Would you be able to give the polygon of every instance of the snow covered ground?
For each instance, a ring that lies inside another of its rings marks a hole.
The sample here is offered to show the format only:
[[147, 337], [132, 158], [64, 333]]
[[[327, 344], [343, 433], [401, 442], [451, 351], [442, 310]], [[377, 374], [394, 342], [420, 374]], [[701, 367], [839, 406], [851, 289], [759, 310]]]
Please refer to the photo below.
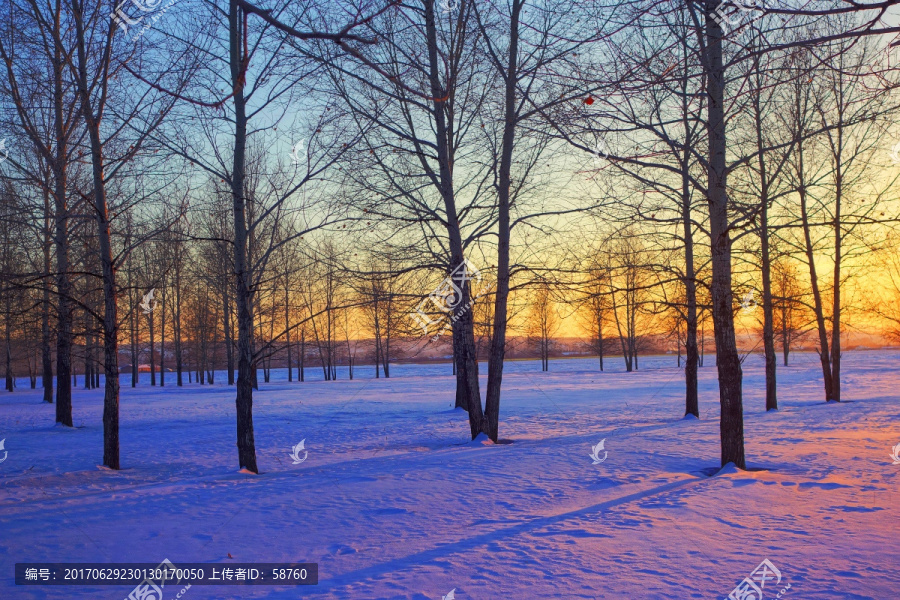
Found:
[[[456, 599], [577, 599], [724, 598], [766, 558], [782, 572], [781, 585], [768, 584], [764, 596], [801, 599], [894, 599], [900, 589], [900, 465], [891, 464], [891, 447], [900, 442], [900, 355], [895, 351], [846, 352], [843, 382], [845, 404], [825, 406], [814, 355], [795, 355], [793, 367], [779, 369], [780, 412], [764, 413], [762, 359], [751, 355], [744, 366], [746, 447], [750, 471], [712, 475], [719, 460], [715, 367], [701, 368], [701, 420], [683, 420], [683, 377], [672, 356], [642, 359], [640, 372], [624, 373], [615, 358], [601, 374], [594, 360], [552, 360], [550, 373], [541, 373], [537, 362], [510, 362], [504, 380], [500, 435], [513, 444], [489, 445], [468, 442], [465, 414], [452, 409], [454, 387], [449, 365], [394, 365], [391, 379], [371, 379], [371, 366], [357, 371], [357, 380], [286, 382], [280, 372], [253, 397], [260, 476], [238, 474], [234, 432], [234, 391], [223, 385], [131, 389], [122, 377], [120, 473], [97, 468], [102, 456], [101, 390], [74, 392], [75, 430], [53, 426], [54, 406], [40, 403], [40, 389], [0, 394], [0, 436], [9, 455], [0, 467], [0, 599], [124, 599], [131, 587], [14, 586], [12, 573], [15, 562], [209, 562], [318, 562], [320, 583], [314, 587], [190, 587], [181, 599], [440, 599], [454, 589]], [[291, 447], [305, 439], [308, 459], [292, 465]], [[604, 438], [607, 460], [592, 465], [591, 448]]]

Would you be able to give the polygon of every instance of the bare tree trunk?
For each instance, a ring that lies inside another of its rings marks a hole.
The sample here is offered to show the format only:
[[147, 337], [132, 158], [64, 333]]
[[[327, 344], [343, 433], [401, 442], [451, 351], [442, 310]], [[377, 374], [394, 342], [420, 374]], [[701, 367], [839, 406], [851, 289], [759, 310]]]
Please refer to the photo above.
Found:
[[154, 311], [151, 311], [147, 316], [149, 328], [150, 352], [150, 364], [151, 386], [156, 386], [156, 359], [155, 344]]
[[596, 311], [597, 335], [597, 350], [599, 362], [599, 366], [601, 373], [604, 369], [603, 361], [604, 355], [603, 325], [602, 309], [598, 308]]
[[91, 390], [93, 383], [93, 376], [91, 360], [91, 344], [92, 346], [90, 316], [86, 310], [83, 316], [84, 337], [83, 354], [84, 374], [85, 372], [84, 383], [84, 390]]
[[[93, 348], [92, 360], [94, 375], [95, 379], [94, 388], [100, 388], [100, 371], [99, 348], [99, 344], [94, 343]], [[97, 336], [95, 333], [94, 338], [95, 342], [97, 341]]]
[[285, 275], [285, 331], [286, 339], [287, 361], [287, 367], [288, 381], [293, 382], [292, 359], [290, 331], [290, 318], [289, 295], [289, 282], [286, 273]]
[[62, 140], [66, 139], [64, 133], [62, 99], [62, 60], [57, 55], [54, 88], [54, 120], [58, 142], [56, 159], [53, 166], [55, 185], [55, 239], [57, 266], [56, 284], [58, 297], [57, 302], [57, 365], [56, 422], [69, 427], [73, 427], [72, 410], [72, 379], [74, 375], [72, 368], [72, 311], [69, 256], [68, 208], [66, 199], [67, 189], [67, 174], [65, 164], [67, 152]]
[[[104, 297], [104, 315], [103, 322], [105, 387], [103, 416], [104, 432], [104, 451], [103, 464], [112, 469], [119, 470], [119, 406], [117, 294], [111, 242], [111, 235], [106, 196], [99, 126], [91, 111], [85, 72], [84, 44], [79, 44], [79, 57], [81, 76], [81, 89], [87, 128], [91, 143], [95, 211], [97, 222]], [[83, 31], [79, 31], [79, 38], [83, 40]]]
[[[820, 292], [817, 272], [814, 260], [814, 250], [811, 235], [807, 206], [807, 195], [805, 186], [801, 185], [798, 194], [800, 202], [802, 227], [804, 236], [806, 257], [810, 275], [810, 282], [813, 293], [815, 315], [820, 346], [818, 352], [823, 373], [826, 401], [832, 401], [834, 397], [833, 391], [828, 338], [823, 310], [823, 303]], [[799, 150], [801, 163], [802, 170], [802, 149]]]
[[681, 336], [680, 325], [676, 329], [676, 341], [677, 363], [677, 367], [681, 368], [682, 355], [682, 351], [683, 341]]
[[468, 411], [468, 395], [466, 392], [466, 383], [465, 379], [462, 375], [462, 371], [458, 368], [458, 363], [457, 358], [461, 352], [457, 347], [462, 344], [459, 340], [462, 334], [461, 330], [458, 331], [460, 325], [453, 323], [451, 333], [451, 345], [453, 358], [452, 365], [452, 373], [457, 379], [455, 398], [455, 408], [461, 408]]
[[175, 361], [176, 373], [176, 384], [179, 388], [183, 386], [183, 349], [182, 326], [182, 317], [181, 313], [182, 303], [182, 267], [183, 269], [182, 255], [183, 247], [180, 239], [176, 247], [175, 278], [175, 303], [173, 316]]
[[774, 339], [774, 315], [771, 276], [771, 264], [768, 219], [770, 182], [767, 170], [765, 149], [766, 145], [763, 129], [763, 113], [760, 96], [764, 85], [759, 68], [759, 57], [754, 60], [756, 86], [752, 98], [755, 122], [760, 184], [760, 224], [759, 228], [761, 259], [763, 307], [763, 336], [765, 359], [766, 410], [777, 410], [777, 380], [776, 353]]
[[[272, 355], [270, 352], [264, 360], [264, 381], [269, 384], [271, 375]], [[272, 344], [274, 339], [275, 311], [274, 299], [273, 298], [272, 315], [269, 321], [270, 329], [267, 343]]]
[[210, 385], [214, 384], [215, 371], [218, 357], [218, 348], [219, 340], [218, 336], [219, 332], [218, 328], [219, 316], [218, 307], [217, 305], [212, 319], [213, 335], [211, 351], [211, 357], [208, 366], [207, 378]]
[[30, 355], [27, 360], [27, 365], [29, 374], [30, 388], [32, 389], [36, 389], [37, 357], [35, 354], [34, 359], [33, 363]]
[[[56, 422], [72, 428], [72, 365], [71, 361], [72, 345], [72, 311], [69, 256], [69, 239], [67, 193], [68, 182], [67, 178], [68, 140], [64, 110], [63, 72], [68, 60], [63, 54], [62, 48], [56, 45], [54, 52], [53, 68], [54, 72], [54, 126], [57, 142], [55, 159], [53, 163], [54, 184], [55, 234], [54, 242], [57, 256], [57, 272], [56, 279], [58, 299], [57, 304], [57, 367]], [[60, 32], [61, 1], [57, 0], [54, 13], [54, 30]]]
[[840, 152], [843, 146], [843, 126], [837, 130], [838, 141], [837, 145], [838, 151], [835, 162], [835, 209], [833, 225], [834, 229], [834, 246], [833, 293], [831, 339], [831, 377], [832, 393], [831, 400], [841, 402], [840, 368], [841, 350], [841, 277], [842, 243], [842, 213], [843, 173]]
[[238, 331], [238, 371], [236, 397], [237, 429], [237, 441], [240, 467], [258, 474], [252, 416], [252, 404], [254, 359], [251, 346], [253, 322], [251, 311], [250, 284], [251, 275], [247, 263], [247, 230], [245, 208], [245, 159], [247, 120], [246, 103], [243, 92], [244, 78], [244, 59], [241, 45], [243, 24], [236, 0], [229, 0], [229, 30], [231, 82], [233, 87], [234, 117], [234, 153], [231, 185], [234, 217], [234, 258]]
[[376, 378], [380, 378], [381, 352], [381, 333], [380, 329], [379, 298], [380, 291], [378, 289], [374, 275], [371, 281], [372, 295], [373, 326], [374, 334], [374, 348], [375, 354], [374, 358], [375, 366], [375, 374]]
[[166, 290], [165, 279], [163, 279], [160, 308], [161, 312], [160, 317], [160, 385], [162, 388], [165, 384], [165, 346], [166, 304]]
[[783, 362], [783, 366], [787, 367], [789, 360], [789, 349], [788, 326], [784, 314], [785, 310], [782, 313], [782, 346]]
[[689, 149], [685, 149], [683, 160], [682, 179], [682, 223], [684, 231], [685, 275], [686, 320], [685, 353], [685, 416], [692, 415], [699, 418], [698, 373], [699, 358], [697, 340], [698, 321], [697, 316], [697, 296], [693, 233], [692, 224], [690, 183], [688, 169]]
[[700, 346], [699, 363], [699, 367], [703, 367], [704, 363], [705, 351], [705, 321], [701, 324], [700, 333]]
[[386, 323], [387, 326], [383, 338], [383, 347], [382, 352], [383, 372], [385, 378], [390, 378], [390, 369], [389, 365], [390, 355], [390, 344], [392, 332], [392, 304], [389, 304], [388, 309], [388, 313]]
[[[71, 0], [76, 31], [77, 62], [77, 84], [85, 126], [90, 143], [93, 192], [93, 211], [96, 219], [104, 303], [103, 321], [105, 387], [103, 416], [104, 432], [104, 449], [103, 464], [112, 469], [119, 470], [119, 404], [117, 296], [111, 234], [105, 184], [104, 165], [99, 116], [94, 111], [88, 79], [87, 40], [85, 36], [83, 5], [76, 0]], [[106, 41], [106, 47], [101, 60], [110, 61], [110, 33]]]
[[[129, 331], [131, 371], [131, 387], [135, 388], [137, 384], [138, 378], [137, 326], [138, 320], [135, 308], [136, 305], [134, 296], [133, 277], [133, 270], [129, 260], [127, 271], [126, 285], [127, 284], [130, 305], [129, 310]], [[126, 212], [127, 225], [126, 245], [131, 246], [131, 220], [130, 215]]]
[[766, 410], [777, 410], [776, 351], [774, 340], [774, 315], [771, 282], [771, 261], [769, 244], [768, 215], [768, 202], [767, 183], [763, 184], [760, 233], [762, 261], [763, 307], [764, 316], [763, 331], [763, 336], [765, 355]]
[[[632, 372], [632, 365], [631, 356], [628, 345], [626, 343], [626, 338], [621, 326], [621, 321], [615, 299], [615, 292], [611, 290], [612, 308], [615, 321], [626, 368], [626, 372]], [[626, 304], [626, 317], [627, 315], [627, 302]]]
[[[516, 91], [518, 79], [518, 28], [522, 1], [514, 0], [512, 4], [507, 68], [504, 86], [504, 126], [498, 177], [497, 198], [498, 245], [497, 250], [497, 278], [494, 311], [493, 333], [490, 348], [484, 422], [482, 429], [494, 442], [498, 442], [500, 400], [506, 341], [508, 301], [510, 277], [510, 197], [512, 157], [514, 149], [516, 122]], [[548, 369], [546, 348], [542, 348], [542, 369]]]
[[[450, 254], [450, 272], [454, 273], [460, 268], [466, 270], [462, 237], [456, 208], [450, 163], [450, 150], [451, 140], [446, 121], [445, 107], [442, 99], [447, 95], [440, 82], [440, 75], [445, 71], [439, 62], [434, 0], [425, 0], [425, 9], [427, 48], [432, 109], [435, 126], [440, 191], [446, 212]], [[454, 358], [457, 368], [457, 386], [463, 387], [465, 395], [465, 406], [469, 415], [470, 432], [473, 440], [484, 428], [484, 414], [481, 403], [475, 346], [473, 316], [467, 301], [471, 298], [469, 281], [464, 280], [459, 287], [461, 294], [453, 311]]]
[[226, 364], [228, 385], [234, 385], [235, 381], [234, 374], [234, 355], [233, 322], [232, 309], [228, 290], [228, 286], [223, 286], [222, 293], [223, 296], [224, 332], [226, 351]]
[[11, 291], [7, 290], [5, 301], [5, 348], [5, 387], [8, 392], [14, 392], [14, 381], [12, 371], [11, 346], [12, 313], [11, 302]]
[[41, 329], [41, 351], [42, 373], [43, 401], [49, 403], [53, 403], [53, 371], [51, 347], [50, 318], [50, 290], [52, 283], [50, 272], [51, 268], [51, 247], [52, 243], [51, 224], [51, 207], [49, 190], [45, 188], [44, 193], [43, 265], [44, 276], [42, 288]]
[[707, 89], [709, 98], [708, 121], [709, 145], [708, 194], [712, 273], [711, 290], [721, 412], [720, 430], [721, 448], [721, 464], [733, 463], [740, 469], [746, 469], [744, 449], [742, 395], [742, 371], [736, 343], [732, 306], [731, 241], [729, 231], [728, 202], [727, 192], [725, 112], [724, 105], [725, 73], [722, 52], [722, 28], [713, 16], [722, 0], [706, 0], [706, 47], [705, 66], [708, 71]]

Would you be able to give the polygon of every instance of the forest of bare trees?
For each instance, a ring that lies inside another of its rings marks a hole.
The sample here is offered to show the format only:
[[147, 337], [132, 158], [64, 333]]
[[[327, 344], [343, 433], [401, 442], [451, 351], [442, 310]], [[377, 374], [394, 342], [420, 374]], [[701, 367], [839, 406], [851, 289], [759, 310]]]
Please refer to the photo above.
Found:
[[766, 360], [765, 409], [778, 409], [777, 374], [803, 339], [815, 348], [822, 370], [822, 400], [840, 402], [842, 342], [851, 327], [875, 324], [900, 341], [900, 274], [895, 193], [898, 171], [897, 27], [882, 19], [895, 0], [860, 4], [815, 2], [738, 7], [718, 0], [601, 2], [375, 1], [207, 0], [177, 3], [163, 14], [127, 6], [128, 20], [110, 14], [111, 5], [80, 0], [6, 0], [0, 34], [0, 153], [0, 302], [6, 391], [25, 375], [56, 408], [56, 422], [73, 427], [73, 387], [104, 388], [104, 466], [119, 469], [119, 398], [148, 370], [150, 386], [233, 385], [239, 467], [257, 473], [252, 396], [280, 368], [291, 382], [304, 382], [311, 368], [326, 379], [389, 376], [398, 349], [446, 343], [456, 378], [456, 404], [468, 412], [470, 436], [500, 440], [503, 368], [510, 348], [524, 340], [548, 371], [554, 338], [568, 322], [605, 369], [615, 359], [637, 372], [653, 338], [667, 339], [685, 373], [684, 414], [699, 418], [697, 379], [705, 351], [714, 353], [721, 409], [721, 461], [745, 468], [741, 336], [751, 337]]

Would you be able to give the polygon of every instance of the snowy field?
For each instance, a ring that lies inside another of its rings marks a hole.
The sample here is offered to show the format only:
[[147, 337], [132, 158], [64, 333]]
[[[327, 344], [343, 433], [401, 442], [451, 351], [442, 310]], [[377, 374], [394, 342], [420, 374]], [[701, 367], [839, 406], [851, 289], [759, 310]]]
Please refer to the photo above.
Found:
[[[683, 420], [683, 378], [673, 356], [642, 359], [640, 372], [622, 373], [621, 360], [609, 359], [609, 372], [599, 373], [595, 360], [557, 360], [542, 374], [536, 361], [509, 363], [503, 382], [500, 434], [512, 444], [469, 443], [465, 413], [453, 410], [454, 384], [449, 365], [394, 365], [391, 379], [371, 379], [372, 367], [358, 368], [356, 380], [286, 382], [281, 372], [253, 396], [259, 476], [238, 473], [234, 435], [234, 390], [223, 385], [131, 389], [124, 375], [121, 402], [121, 472], [102, 470], [102, 390], [74, 391], [75, 430], [53, 426], [54, 410], [21, 379], [16, 393], [0, 393], [0, 436], [9, 455], [0, 465], [0, 599], [125, 599], [132, 586], [14, 586], [15, 562], [205, 562], [318, 562], [320, 585], [313, 587], [192, 586], [181, 599], [440, 599], [454, 589], [456, 599], [723, 599], [766, 558], [783, 574], [780, 586], [770, 582], [764, 596], [801, 599], [896, 599], [900, 593], [900, 465], [891, 464], [891, 447], [900, 442], [900, 353], [863, 351], [844, 354], [843, 405], [825, 405], [814, 355], [794, 355], [791, 368], [779, 368], [780, 412], [764, 412], [762, 359], [750, 356], [744, 367], [746, 451], [751, 471], [718, 473], [718, 402], [712, 358], [700, 372], [702, 420]], [[305, 439], [308, 459], [292, 465], [291, 447]], [[592, 465], [591, 448], [604, 438], [607, 459]], [[181, 590], [166, 589], [168, 600]]]

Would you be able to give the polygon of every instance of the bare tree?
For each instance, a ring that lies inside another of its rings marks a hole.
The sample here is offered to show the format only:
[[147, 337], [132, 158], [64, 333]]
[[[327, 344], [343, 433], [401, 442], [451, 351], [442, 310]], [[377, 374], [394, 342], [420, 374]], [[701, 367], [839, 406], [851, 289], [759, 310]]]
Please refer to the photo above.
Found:
[[559, 327], [559, 320], [551, 291], [548, 285], [542, 284], [531, 292], [531, 309], [526, 329], [535, 341], [539, 351], [542, 371], [549, 371], [549, 358], [553, 336]]
[[782, 347], [783, 366], [788, 367], [791, 346], [804, 335], [808, 321], [803, 310], [804, 294], [798, 282], [799, 275], [797, 267], [787, 258], [773, 261], [772, 266], [773, 325]]
[[[71, 270], [69, 262], [70, 227], [69, 184], [69, 167], [74, 159], [72, 149], [81, 134], [78, 117], [80, 106], [67, 65], [72, 52], [71, 23], [67, 16], [65, 0], [57, 0], [46, 7], [32, 1], [9, 4], [8, 25], [0, 39], [0, 55], [6, 67], [8, 97], [12, 100], [20, 126], [52, 174], [51, 178], [39, 178], [45, 197], [45, 219], [52, 222], [52, 238], [56, 256], [55, 282], [57, 334], [56, 355], [57, 390], [56, 399], [56, 422], [71, 427], [73, 423], [71, 387], [72, 369], [72, 325]], [[45, 372], [44, 402], [53, 401], [47, 369], [50, 365], [48, 347], [41, 362]], [[30, 81], [47, 73], [47, 78], [31, 89], [21, 81], [23, 76]], [[45, 268], [49, 277], [49, 247], [45, 259]], [[45, 106], [41, 98], [50, 98], [49, 106]], [[50, 233], [49, 221], [45, 229]], [[43, 115], [52, 115], [48, 121]], [[52, 196], [52, 212], [49, 200]]]
[[586, 298], [581, 302], [581, 309], [585, 316], [585, 328], [589, 335], [589, 346], [598, 357], [600, 371], [604, 370], [603, 360], [606, 349], [604, 344], [606, 335], [605, 330], [610, 318], [611, 308], [610, 298], [607, 292], [609, 288], [609, 271], [603, 267], [597, 266], [589, 270], [587, 281], [585, 285]]

